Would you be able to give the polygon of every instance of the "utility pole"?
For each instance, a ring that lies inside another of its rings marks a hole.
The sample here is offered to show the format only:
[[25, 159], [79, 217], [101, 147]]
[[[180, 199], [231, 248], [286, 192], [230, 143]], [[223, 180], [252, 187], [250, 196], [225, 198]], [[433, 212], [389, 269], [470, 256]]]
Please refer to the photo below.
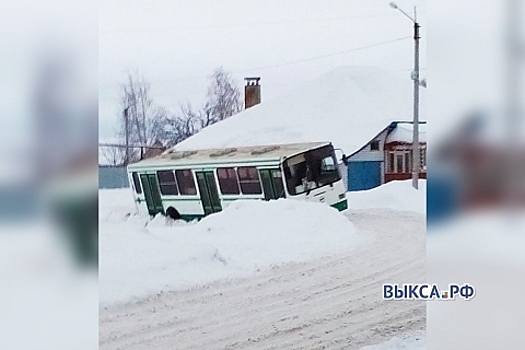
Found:
[[412, 184], [415, 189], [418, 189], [418, 185], [420, 166], [419, 134], [419, 87], [420, 83], [419, 78], [419, 41], [420, 37], [419, 32], [420, 25], [417, 21], [416, 7], [414, 5], [414, 69], [413, 73], [414, 89], [413, 124], [413, 144], [412, 151], [413, 155], [412, 178]]
[[414, 16], [413, 18], [397, 6], [394, 2], [390, 2], [389, 6], [394, 9], [398, 10], [413, 22], [414, 34], [414, 69], [411, 74], [411, 77], [414, 83], [413, 119], [413, 133], [412, 156], [412, 186], [416, 189], [418, 189], [418, 183], [420, 167], [419, 133], [419, 87], [420, 83], [419, 74], [419, 41], [420, 37], [419, 32], [420, 25], [417, 21], [417, 17], [416, 6], [414, 6]]
[[130, 107], [126, 107], [123, 112], [124, 113], [125, 123], [125, 154], [124, 165], [126, 165], [126, 167], [129, 163], [129, 127], [128, 112], [128, 108]]

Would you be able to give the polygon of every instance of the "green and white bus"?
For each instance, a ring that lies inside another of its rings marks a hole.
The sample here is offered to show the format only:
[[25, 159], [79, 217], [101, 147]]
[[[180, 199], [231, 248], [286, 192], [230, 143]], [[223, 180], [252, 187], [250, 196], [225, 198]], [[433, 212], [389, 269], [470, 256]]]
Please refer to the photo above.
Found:
[[169, 150], [158, 156], [140, 161], [128, 166], [128, 174], [139, 213], [154, 215], [161, 213], [174, 219], [192, 220], [220, 211], [236, 200], [270, 200], [285, 198], [327, 203], [341, 211], [347, 209], [346, 191], [338, 169], [334, 148], [329, 142], [313, 142], [262, 146], [186, 151], [177, 151]]

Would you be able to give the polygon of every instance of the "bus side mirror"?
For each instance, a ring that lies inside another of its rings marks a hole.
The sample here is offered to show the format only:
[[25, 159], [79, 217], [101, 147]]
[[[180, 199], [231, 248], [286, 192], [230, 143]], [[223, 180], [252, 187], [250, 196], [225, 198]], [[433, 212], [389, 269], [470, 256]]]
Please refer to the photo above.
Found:
[[342, 162], [346, 165], [344, 166], [348, 165], [347, 163], [346, 156], [343, 152], [342, 149], [337, 148], [335, 149], [334, 150], [334, 155], [335, 153], [337, 163], [339, 164]]

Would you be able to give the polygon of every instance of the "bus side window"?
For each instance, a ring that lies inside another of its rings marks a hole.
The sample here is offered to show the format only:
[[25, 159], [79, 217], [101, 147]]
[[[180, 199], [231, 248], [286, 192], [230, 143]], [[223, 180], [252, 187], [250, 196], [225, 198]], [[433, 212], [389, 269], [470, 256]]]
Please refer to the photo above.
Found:
[[195, 195], [198, 193], [197, 192], [192, 172], [190, 169], [185, 169], [181, 170], [176, 170], [175, 173], [180, 192], [183, 195]]
[[238, 167], [237, 170], [241, 190], [243, 194], [262, 194], [262, 190], [260, 181], [258, 171], [256, 167]]
[[132, 174], [132, 178], [134, 187], [137, 194], [141, 194], [142, 193], [142, 189], [140, 183], [138, 175], [136, 172], [133, 172]]
[[177, 187], [174, 174], [173, 171], [158, 171], [157, 176], [159, 183], [160, 190], [163, 195], [176, 195], [178, 194]]
[[218, 178], [221, 191], [222, 194], [240, 194], [238, 182], [236, 172], [234, 168], [218, 168], [217, 171]]

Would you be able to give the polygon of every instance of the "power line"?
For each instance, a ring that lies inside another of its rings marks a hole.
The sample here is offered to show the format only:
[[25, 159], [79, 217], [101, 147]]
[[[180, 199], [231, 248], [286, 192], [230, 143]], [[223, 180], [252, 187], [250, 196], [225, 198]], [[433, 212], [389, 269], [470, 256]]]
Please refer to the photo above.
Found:
[[[407, 36], [399, 38], [364, 46], [354, 48], [334, 53], [318, 56], [297, 60], [280, 63], [271, 65], [248, 69], [245, 69], [231, 72], [231, 74], [236, 74], [254, 71], [271, 69], [294, 64], [316, 60], [324, 58], [336, 56], [345, 54], [370, 48], [389, 44], [412, 38], [411, 36]], [[180, 79], [171, 79], [152, 81], [148, 82], [151, 84], [162, 83], [172, 83], [185, 82], [199, 80], [203, 80], [208, 78], [208, 76], [201, 76], [197, 77], [192, 77]], [[105, 86], [121, 84], [117, 83], [115, 84], [103, 84], [98, 86]]]
[[298, 60], [286, 62], [278, 64], [260, 67], [259, 68], [249, 69], [232, 72], [232, 74], [242, 73], [257, 70], [264, 70], [284, 66], [299, 63], [316, 60], [324, 58], [331, 57], [348, 53], [365, 49], [384, 45], [404, 40], [411, 38], [411, 36], [404, 37], [379, 43], [364, 46], [351, 49], [330, 54], [313, 57], [305, 59]]
[[148, 145], [138, 145], [130, 144], [130, 145], [115, 143], [99, 143], [98, 146], [100, 148], [139, 148], [158, 149], [163, 149], [164, 151], [165, 147], [164, 146]]
[[101, 31], [101, 35], [110, 35], [119, 33], [148, 32], [158, 32], [163, 31], [184, 30], [229, 28], [242, 27], [249, 27], [273, 25], [294, 24], [298, 24], [322, 22], [342, 21], [356, 19], [362, 19], [382, 17], [388, 17], [395, 16], [392, 14], [368, 14], [364, 15], [342, 16], [339, 17], [325, 18], [302, 19], [296, 20], [285, 20], [261, 22], [239, 23], [208, 25], [210, 24], [183, 26], [174, 26], [145, 29], [134, 29], [110, 31], [105, 33]]

